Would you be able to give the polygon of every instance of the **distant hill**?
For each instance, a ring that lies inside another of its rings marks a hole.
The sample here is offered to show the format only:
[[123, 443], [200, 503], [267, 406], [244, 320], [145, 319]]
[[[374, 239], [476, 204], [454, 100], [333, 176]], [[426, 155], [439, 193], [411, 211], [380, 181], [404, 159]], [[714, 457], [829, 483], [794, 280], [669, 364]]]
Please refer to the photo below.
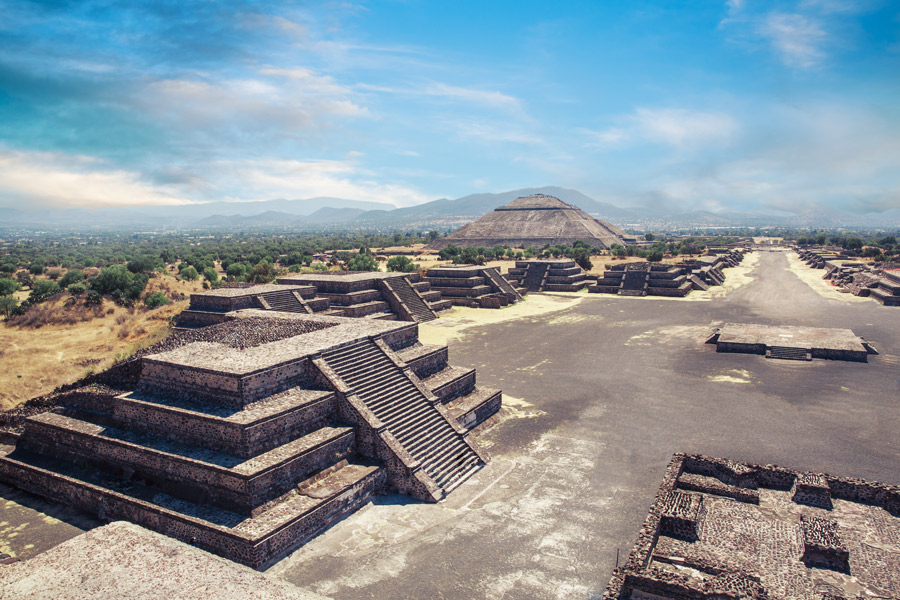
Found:
[[795, 215], [779, 216], [750, 213], [695, 211], [677, 213], [650, 208], [625, 208], [596, 200], [576, 190], [553, 186], [474, 194], [455, 199], [440, 199], [409, 207], [398, 208], [385, 203], [326, 197], [302, 199], [280, 199], [256, 202], [218, 202], [173, 206], [151, 206], [90, 209], [47, 209], [32, 211], [0, 207], [0, 225], [33, 229], [119, 229], [137, 231], [168, 229], [256, 229], [301, 230], [434, 229], [444, 231], [458, 228], [520, 197], [541, 194], [553, 196], [580, 208], [592, 216], [620, 226], [658, 231], [685, 228], [722, 227], [769, 227], [832, 228], [847, 227], [892, 228], [900, 227], [900, 208], [884, 212], [859, 215], [837, 210], [820, 209]]

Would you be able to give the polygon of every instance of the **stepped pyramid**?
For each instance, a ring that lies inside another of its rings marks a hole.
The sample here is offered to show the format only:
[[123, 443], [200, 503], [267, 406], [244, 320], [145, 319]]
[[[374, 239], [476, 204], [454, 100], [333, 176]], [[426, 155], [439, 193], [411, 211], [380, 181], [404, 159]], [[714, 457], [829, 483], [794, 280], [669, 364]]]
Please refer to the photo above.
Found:
[[363, 319], [255, 309], [230, 312], [226, 322], [177, 333], [134, 361], [115, 367], [90, 383], [56, 395], [54, 410], [28, 417], [15, 446], [0, 448], [0, 481], [110, 519], [130, 521], [255, 568], [266, 567], [370, 500], [374, 493], [388, 490], [437, 503], [486, 463], [489, 457], [469, 439], [469, 431], [500, 410], [500, 391], [475, 388], [475, 370], [447, 366], [447, 347], [419, 344], [417, 323]]
[[519, 198], [504, 206], [500, 207], [445, 237], [433, 241], [427, 248], [433, 250], [440, 250], [452, 244], [464, 247], [476, 246], [491, 247], [497, 245], [523, 248], [530, 246], [541, 248], [545, 245], [571, 245], [580, 240], [598, 248], [607, 249], [614, 244], [626, 245], [628, 234], [608, 222], [595, 219], [577, 207], [552, 196], [537, 194], [531, 196]]

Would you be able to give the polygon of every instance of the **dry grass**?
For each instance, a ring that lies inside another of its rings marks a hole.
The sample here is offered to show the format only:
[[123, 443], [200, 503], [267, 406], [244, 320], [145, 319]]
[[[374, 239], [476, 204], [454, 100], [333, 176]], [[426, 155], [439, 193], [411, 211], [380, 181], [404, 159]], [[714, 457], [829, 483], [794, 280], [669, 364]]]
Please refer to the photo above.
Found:
[[185, 297], [166, 306], [147, 311], [142, 305], [129, 309], [105, 300], [102, 305], [89, 308], [66, 294], [35, 307], [25, 315], [29, 319], [18, 326], [0, 326], [0, 409], [9, 409], [28, 399], [50, 392], [60, 385], [75, 381], [90, 371], [98, 371], [167, 335], [169, 319], [187, 307], [189, 294], [201, 289], [200, 282], [181, 282], [170, 276], [158, 276], [150, 280], [147, 292], [162, 291], [168, 296]]

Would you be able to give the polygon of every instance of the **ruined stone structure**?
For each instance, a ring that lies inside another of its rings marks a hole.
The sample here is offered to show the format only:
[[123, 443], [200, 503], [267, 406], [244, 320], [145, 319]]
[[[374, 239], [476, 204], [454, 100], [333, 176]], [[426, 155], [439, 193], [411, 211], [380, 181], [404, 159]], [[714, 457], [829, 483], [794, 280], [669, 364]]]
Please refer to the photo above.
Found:
[[867, 362], [868, 355], [877, 353], [865, 340], [847, 329], [802, 327], [796, 326], [769, 326], [765, 325], [729, 323], [715, 329], [705, 343], [716, 344], [716, 352], [758, 354], [770, 358], [810, 361], [814, 358]]
[[434, 292], [440, 293], [441, 297], [455, 305], [486, 308], [497, 308], [521, 301], [524, 290], [518, 290], [505, 278], [501, 275], [498, 268], [492, 267], [465, 265], [448, 265], [429, 269], [424, 278]]
[[706, 290], [712, 285], [720, 285], [724, 282], [725, 276], [722, 269], [735, 266], [741, 262], [746, 252], [742, 249], [723, 250], [720, 253], [673, 265], [661, 263], [636, 262], [611, 265], [588, 291], [594, 293], [616, 294], [622, 296], [660, 296], [683, 297], [693, 290]]
[[689, 269], [660, 263], [637, 262], [611, 265], [604, 273], [603, 277], [597, 279], [596, 284], [589, 287], [589, 292], [615, 294], [625, 296], [666, 296], [683, 297], [693, 289], [707, 289], [706, 284], [696, 276], [692, 275]]
[[447, 366], [448, 347], [419, 344], [417, 323], [337, 317], [246, 308], [229, 314], [226, 322], [177, 334], [140, 358], [109, 370], [100, 384], [77, 387], [57, 396], [55, 410], [29, 417], [13, 451], [0, 453], [0, 480], [30, 492], [113, 519], [127, 520], [258, 569], [270, 564], [371, 499], [373, 493], [390, 490], [430, 503], [441, 500], [489, 459], [469, 438], [469, 432], [500, 409], [500, 391], [475, 388], [475, 370]]
[[437, 239], [426, 247], [432, 250], [441, 250], [452, 244], [463, 247], [481, 246], [488, 247], [499, 245], [521, 248], [532, 246], [542, 248], [546, 245], [572, 245], [579, 240], [602, 249], [608, 249], [614, 244], [625, 245], [636, 240], [617, 227], [607, 222], [595, 219], [577, 207], [564, 202], [555, 197], [541, 194], [519, 198], [508, 204], [499, 208], [443, 238]]
[[182, 328], [203, 327], [225, 322], [229, 312], [251, 308], [305, 314], [322, 312], [329, 310], [329, 302], [327, 298], [317, 298], [315, 286], [261, 284], [250, 286], [221, 288], [191, 295], [189, 308], [178, 315], [178, 326]]
[[603, 600], [776, 600], [847, 600], [900, 597], [900, 553], [895, 542], [900, 534], [900, 488], [875, 482], [794, 471], [772, 465], [759, 465], [696, 455], [676, 454], [670, 462], [655, 502], [624, 565], [614, 571]]
[[797, 251], [803, 261], [812, 268], [820, 268], [826, 270], [823, 279], [829, 280], [837, 287], [837, 291], [863, 297], [869, 297], [886, 306], [900, 306], [900, 271], [896, 265], [877, 263], [870, 265], [859, 262], [847, 261], [845, 257], [826, 255], [819, 252], [798, 248]]
[[516, 261], [515, 268], [510, 268], [506, 278], [511, 284], [528, 292], [563, 291], [579, 291], [590, 283], [587, 274], [572, 259], [559, 259], [557, 260], [532, 260]]
[[317, 297], [327, 299], [330, 304], [329, 314], [351, 317], [364, 317], [424, 322], [437, 318], [436, 312], [451, 307], [451, 302], [442, 299], [440, 292], [431, 290], [429, 281], [421, 281], [417, 273], [358, 272], [342, 274], [329, 274], [291, 275], [277, 279], [279, 284], [288, 285], [314, 286]]

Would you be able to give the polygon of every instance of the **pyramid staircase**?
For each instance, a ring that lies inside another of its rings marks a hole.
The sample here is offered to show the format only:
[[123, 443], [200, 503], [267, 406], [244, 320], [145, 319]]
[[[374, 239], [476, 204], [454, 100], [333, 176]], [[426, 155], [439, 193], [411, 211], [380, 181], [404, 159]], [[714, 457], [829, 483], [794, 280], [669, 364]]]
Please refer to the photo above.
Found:
[[794, 347], [770, 346], [766, 350], [766, 358], [794, 360], [812, 361], [811, 349]]
[[646, 296], [649, 278], [649, 270], [627, 269], [624, 273], [618, 294], [622, 296]]
[[291, 290], [284, 290], [264, 293], [256, 296], [256, 299], [262, 309], [271, 310], [285, 312], [312, 314], [313, 310], [306, 303], [300, 295]]
[[406, 313], [410, 320], [417, 322], [426, 322], [439, 318], [435, 313], [405, 277], [393, 277], [379, 280], [379, 285], [382, 289], [383, 295], [387, 297], [389, 303], [393, 305], [392, 299], [398, 301], [395, 310], [400, 313]]
[[484, 464], [483, 460], [470, 444], [461, 430], [455, 427], [408, 374], [402, 369], [371, 338], [324, 353], [322, 359], [350, 391], [357, 396], [410, 456], [421, 465], [422, 469], [444, 495], [453, 489]]
[[485, 268], [483, 272], [486, 279], [490, 282], [491, 286], [501, 293], [505, 294], [510, 302], [515, 302], [522, 300], [522, 296], [518, 292], [495, 268]]
[[546, 277], [550, 267], [548, 263], [529, 262], [525, 275], [522, 281], [523, 287], [529, 292], [538, 292], [542, 291]]

